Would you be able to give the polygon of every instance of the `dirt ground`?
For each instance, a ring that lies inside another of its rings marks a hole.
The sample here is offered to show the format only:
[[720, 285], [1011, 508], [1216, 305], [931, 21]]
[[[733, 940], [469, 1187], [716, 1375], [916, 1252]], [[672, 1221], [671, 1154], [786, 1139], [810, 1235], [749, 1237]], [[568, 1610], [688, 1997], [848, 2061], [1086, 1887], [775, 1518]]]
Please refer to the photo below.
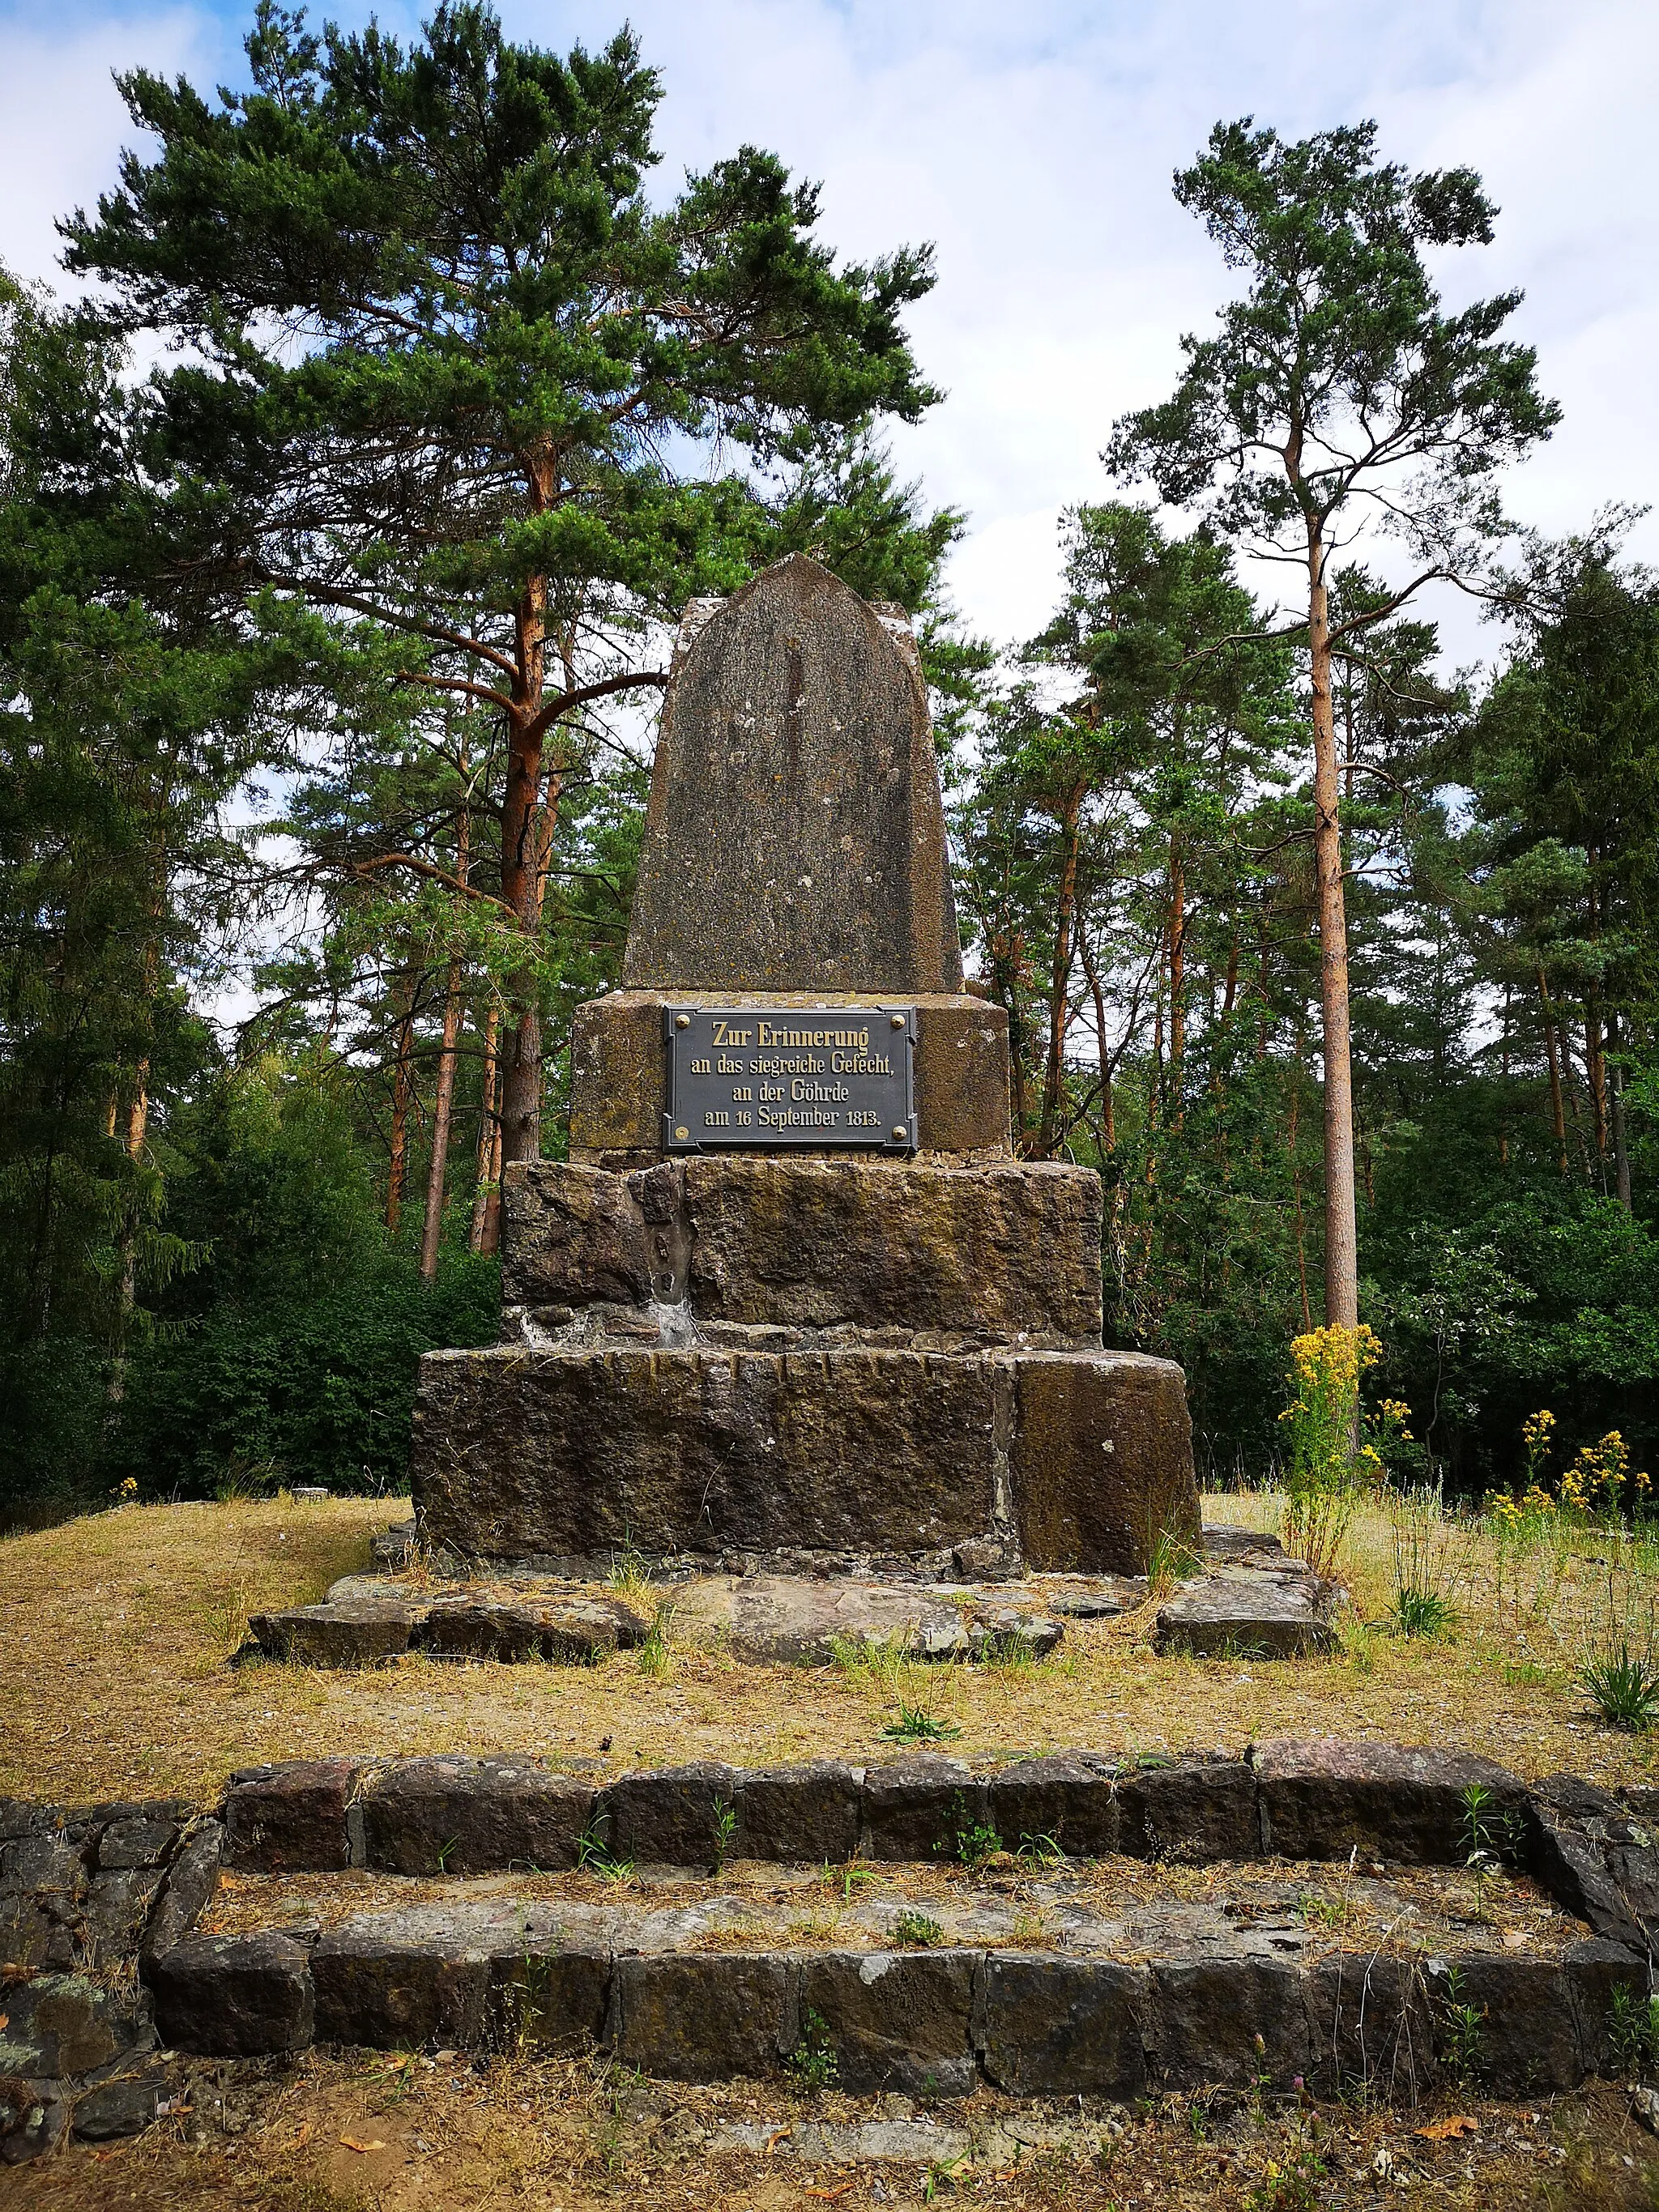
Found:
[[[5, 1620], [5, 1664], [0, 1670], [0, 1793], [57, 1802], [173, 1794], [210, 1801], [234, 1766], [334, 1752], [381, 1755], [442, 1751], [529, 1753], [598, 1775], [705, 1755], [750, 1765], [836, 1753], [865, 1762], [888, 1754], [898, 1702], [923, 1703], [954, 1735], [946, 1746], [970, 1758], [1074, 1746], [1120, 1753], [1218, 1747], [1235, 1756], [1252, 1740], [1281, 1733], [1363, 1735], [1480, 1750], [1531, 1778], [1565, 1768], [1613, 1782], [1659, 1779], [1655, 1738], [1617, 1734], [1597, 1723], [1574, 1674], [1612, 1574], [1592, 1535], [1571, 1557], [1516, 1563], [1467, 1532], [1447, 1536], [1457, 1556], [1441, 1564], [1459, 1619], [1449, 1640], [1405, 1640], [1364, 1628], [1388, 1612], [1395, 1569], [1390, 1528], [1380, 1513], [1356, 1523], [1347, 1553], [1358, 1624], [1338, 1656], [1295, 1663], [1160, 1658], [1150, 1647], [1152, 1607], [1109, 1622], [1071, 1624], [1060, 1653], [1041, 1664], [881, 1669], [776, 1667], [671, 1643], [666, 1667], [654, 1674], [628, 1653], [595, 1668], [436, 1663], [417, 1656], [379, 1671], [342, 1674], [260, 1662], [229, 1667], [252, 1610], [315, 1599], [337, 1575], [367, 1568], [370, 1535], [409, 1513], [406, 1500], [343, 1499], [310, 1504], [279, 1499], [123, 1508], [0, 1540], [0, 1617]], [[1273, 1526], [1273, 1501], [1250, 1496], [1207, 1499], [1206, 1517]]]
[[[138, 2139], [101, 2149], [82, 2145], [33, 2167], [0, 2173], [0, 2203], [46, 2212], [238, 2207], [258, 2212], [589, 2212], [625, 2204], [631, 2212], [811, 2212], [929, 2204], [1115, 2212], [1340, 2212], [1340, 2208], [1431, 2206], [1504, 2212], [1649, 2212], [1659, 2201], [1659, 2146], [1632, 2121], [1628, 2096], [1614, 2089], [1528, 2109], [1456, 2098], [1408, 2114], [1262, 2105], [1238, 2094], [1125, 2108], [1022, 2105], [988, 2094], [931, 2107], [741, 2083], [714, 2089], [643, 2082], [629, 2073], [586, 2063], [471, 2065], [453, 2055], [307, 2059], [286, 2075], [256, 2064], [198, 2066], [187, 2109]], [[901, 2159], [857, 2154], [859, 2125], [902, 2129], [924, 2154]], [[815, 2147], [805, 2130], [834, 2131]]]

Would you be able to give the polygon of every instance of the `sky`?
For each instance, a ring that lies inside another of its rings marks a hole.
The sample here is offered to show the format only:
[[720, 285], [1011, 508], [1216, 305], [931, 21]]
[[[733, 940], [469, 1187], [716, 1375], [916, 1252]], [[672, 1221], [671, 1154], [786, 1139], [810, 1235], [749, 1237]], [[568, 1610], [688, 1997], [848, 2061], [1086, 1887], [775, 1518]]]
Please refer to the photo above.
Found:
[[[1110, 493], [1097, 455], [1117, 415], [1165, 396], [1179, 371], [1181, 333], [1206, 330], [1231, 280], [1199, 224], [1175, 204], [1170, 182], [1219, 119], [1250, 114], [1288, 137], [1375, 117], [1383, 155], [1414, 167], [1471, 164], [1502, 210], [1493, 245], [1447, 257], [1438, 273], [1449, 304], [1515, 286], [1527, 294], [1510, 330], [1539, 349], [1540, 384], [1565, 410], [1552, 441], [1508, 480], [1506, 497], [1518, 520], [1554, 535], [1582, 528], [1607, 502], [1649, 502], [1659, 493], [1659, 8], [1645, 0], [629, 0], [625, 12], [665, 80], [658, 188], [749, 142], [823, 185], [823, 236], [854, 258], [932, 240], [939, 283], [910, 319], [918, 356], [946, 401], [892, 441], [900, 468], [969, 519], [948, 580], [960, 612], [978, 633], [1018, 641], [1043, 625], [1056, 594], [1058, 518], [1067, 505]], [[240, 80], [248, 5], [0, 0], [0, 259], [27, 276], [55, 277], [54, 216], [107, 187], [131, 130], [110, 73], [141, 64], [208, 86]], [[602, 43], [623, 19], [622, 0], [500, 0], [509, 33], [550, 46]], [[1422, 611], [1443, 617], [1452, 659], [1487, 655], [1497, 642], [1455, 596]], [[1659, 564], [1659, 518], [1648, 516], [1630, 540], [1634, 554]], [[387, 28], [407, 33], [424, 11], [392, 3], [377, 9]], [[339, 0], [313, 13], [358, 25], [370, 8]]]

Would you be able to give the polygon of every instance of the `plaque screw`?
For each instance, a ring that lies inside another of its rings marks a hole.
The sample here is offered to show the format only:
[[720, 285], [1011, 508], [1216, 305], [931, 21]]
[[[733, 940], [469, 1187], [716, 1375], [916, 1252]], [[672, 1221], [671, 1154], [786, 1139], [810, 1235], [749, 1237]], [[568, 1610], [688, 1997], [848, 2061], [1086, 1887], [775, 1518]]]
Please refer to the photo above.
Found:
[[900, 1030], [905, 1026], [906, 1018], [902, 1014], [894, 1013], [890, 1018], [890, 1027], [895, 1030]]
[[682, 1030], [690, 1027], [690, 1018], [689, 1015], [682, 1013], [676, 1017], [676, 1028]]
[[904, 1125], [896, 1125], [892, 1131], [892, 1137], [894, 1141], [903, 1141], [908, 1138], [909, 1132]]
[[688, 1139], [689, 1132], [685, 1127], [678, 1127], [675, 1131], [675, 1137], [677, 1141], [684, 1141]]

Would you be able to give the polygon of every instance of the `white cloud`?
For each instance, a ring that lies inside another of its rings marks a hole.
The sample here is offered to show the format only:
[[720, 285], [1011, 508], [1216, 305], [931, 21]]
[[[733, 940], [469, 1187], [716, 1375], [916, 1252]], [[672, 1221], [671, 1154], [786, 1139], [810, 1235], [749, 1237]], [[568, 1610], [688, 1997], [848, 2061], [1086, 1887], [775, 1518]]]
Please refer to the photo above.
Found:
[[[824, 184], [825, 235], [854, 255], [929, 236], [938, 242], [940, 285], [914, 318], [920, 355], [950, 398], [895, 447], [934, 500], [969, 508], [973, 534], [956, 558], [953, 583], [969, 620], [998, 635], [1027, 635], [1045, 619], [1054, 589], [1058, 511], [1106, 489], [1096, 456], [1115, 416], [1170, 388], [1182, 330], [1205, 327], [1228, 280], [1200, 227], [1174, 204], [1169, 180], [1218, 118], [1249, 112], [1291, 135], [1374, 113], [1387, 154], [1414, 166], [1471, 162], [1504, 208], [1495, 246], [1449, 259], [1444, 279], [1452, 296], [1524, 286], [1516, 329], [1540, 349], [1541, 380], [1567, 409], [1562, 429], [1512, 483], [1516, 512], [1553, 532], [1579, 526], [1599, 503], [1647, 498], [1659, 483], [1659, 434], [1650, 396], [1659, 331], [1659, 13], [1635, 0], [1591, 0], [1570, 10], [1532, 0], [502, 0], [510, 30], [552, 46], [604, 40], [627, 14], [665, 79], [664, 179], [752, 140]], [[51, 267], [52, 215], [109, 182], [125, 123], [107, 72], [137, 59], [210, 83], [228, 69], [228, 17], [174, 8], [149, 15], [33, 17], [27, 33], [0, 21], [0, 254], [31, 274]], [[1460, 658], [1486, 643], [1458, 607], [1437, 605]], [[417, 10], [394, 3], [381, 17], [406, 30]], [[1638, 544], [1659, 557], [1659, 523], [1648, 522]], [[368, 9], [338, 1], [323, 12], [358, 21]]]

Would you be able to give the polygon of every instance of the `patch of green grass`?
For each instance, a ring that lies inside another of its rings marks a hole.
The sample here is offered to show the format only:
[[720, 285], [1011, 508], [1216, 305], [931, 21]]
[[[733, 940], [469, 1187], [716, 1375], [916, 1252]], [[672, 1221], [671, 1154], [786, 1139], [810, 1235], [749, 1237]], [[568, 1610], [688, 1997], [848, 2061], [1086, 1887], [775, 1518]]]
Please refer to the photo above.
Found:
[[1644, 1654], [1633, 1650], [1627, 1643], [1621, 1642], [1588, 1659], [1578, 1670], [1577, 1681], [1588, 1692], [1601, 1720], [1608, 1727], [1631, 1733], [1647, 1733], [1659, 1718], [1659, 1671]]
[[924, 1948], [935, 1947], [945, 1941], [945, 1929], [938, 1920], [915, 1908], [906, 1907], [896, 1915], [891, 1925], [891, 1934], [894, 1940], [902, 1946]]
[[1458, 1614], [1449, 1601], [1438, 1592], [1423, 1587], [1407, 1586], [1398, 1589], [1391, 1614], [1395, 1632], [1403, 1638], [1437, 1640], [1449, 1634], [1457, 1623]]
[[879, 1733], [884, 1739], [896, 1741], [921, 1743], [943, 1741], [960, 1737], [961, 1727], [940, 1718], [924, 1707], [900, 1702], [898, 1719], [883, 1727]]

